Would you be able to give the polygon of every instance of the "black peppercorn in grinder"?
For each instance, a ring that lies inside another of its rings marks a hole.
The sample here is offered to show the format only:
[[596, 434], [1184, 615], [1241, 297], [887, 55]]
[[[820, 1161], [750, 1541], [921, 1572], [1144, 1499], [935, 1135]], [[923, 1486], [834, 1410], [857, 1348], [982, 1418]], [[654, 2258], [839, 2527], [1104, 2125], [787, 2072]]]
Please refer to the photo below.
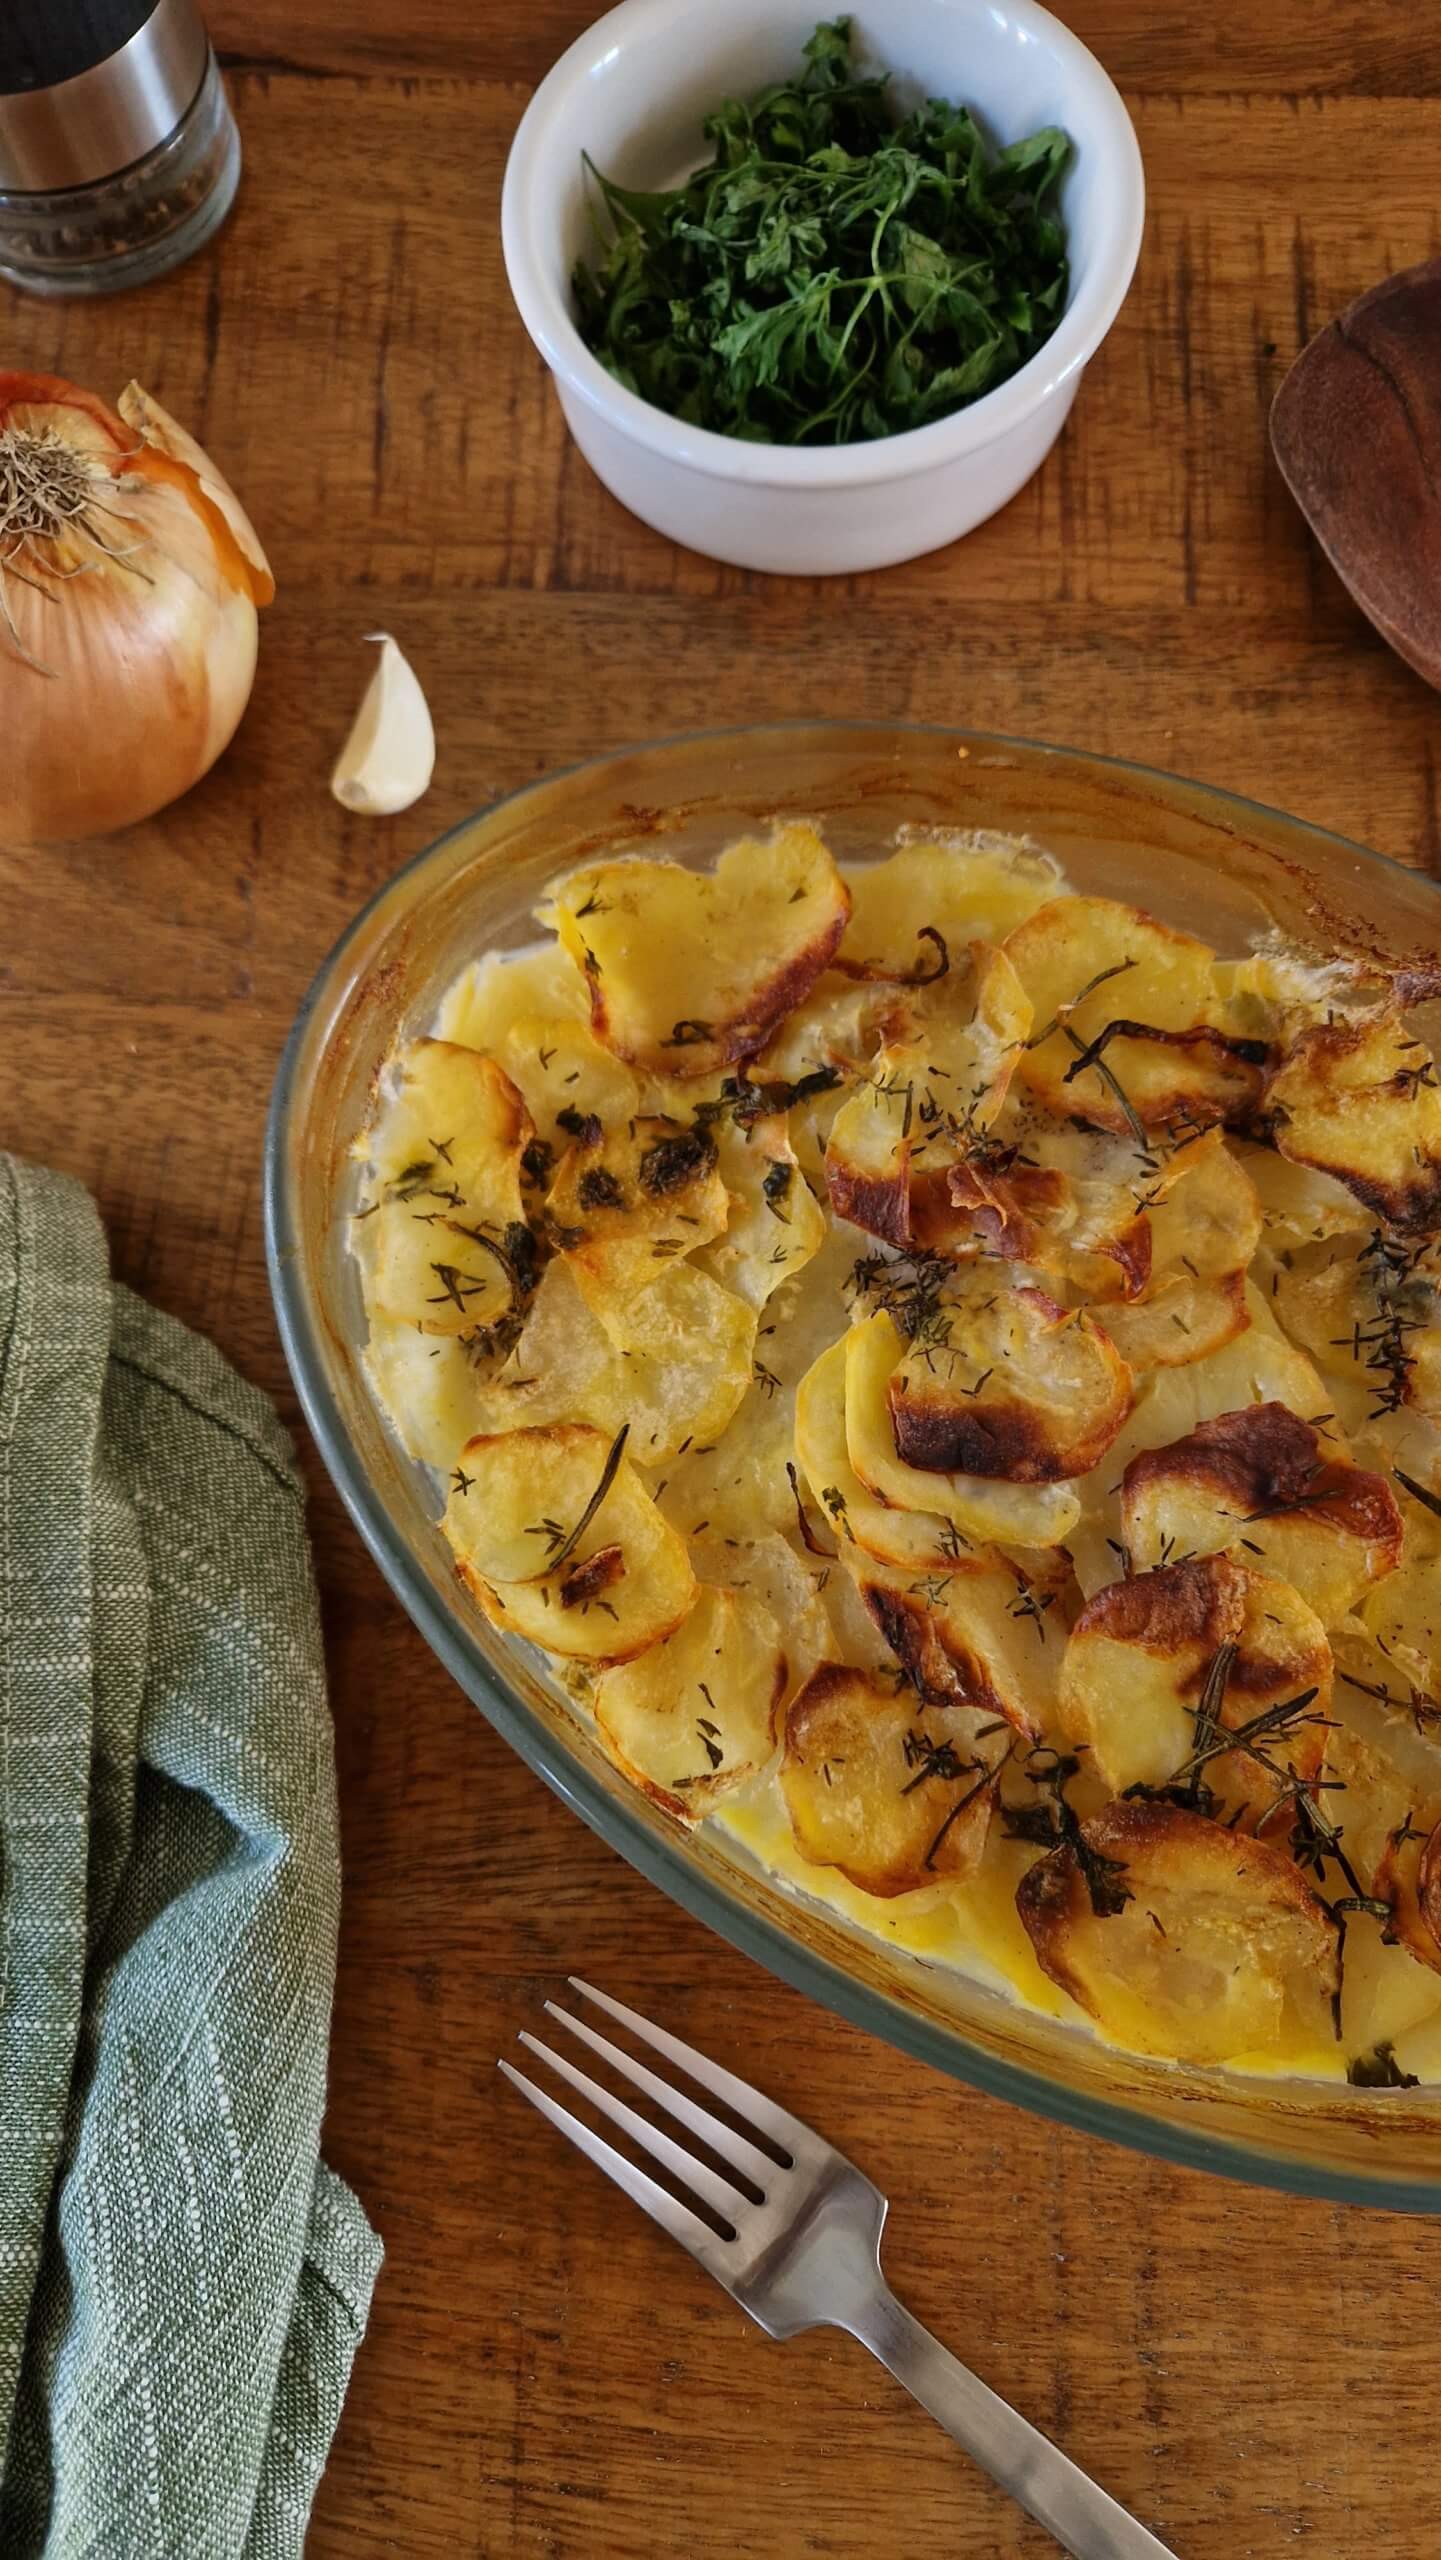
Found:
[[239, 172], [239, 142], [208, 39], [193, 0], [5, 0], [0, 9], [0, 275], [32, 291], [82, 294], [138, 283], [179, 263], [216, 230], [233, 198]]

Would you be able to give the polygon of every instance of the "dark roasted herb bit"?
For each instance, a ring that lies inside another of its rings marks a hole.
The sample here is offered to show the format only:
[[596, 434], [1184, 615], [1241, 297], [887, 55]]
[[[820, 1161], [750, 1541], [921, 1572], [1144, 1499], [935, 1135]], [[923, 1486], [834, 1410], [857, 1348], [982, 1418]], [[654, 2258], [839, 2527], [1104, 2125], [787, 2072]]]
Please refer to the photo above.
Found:
[[685, 422], [756, 442], [849, 444], [919, 427], [967, 405], [1018, 370], [1049, 338], [1065, 306], [1069, 264], [1056, 195], [1071, 152], [1066, 135], [1051, 127], [994, 152], [966, 107], [930, 100], [896, 121], [885, 78], [857, 75], [850, 61], [850, 20], [818, 25], [798, 75], [745, 100], [725, 100], [704, 122], [714, 156], [674, 191], [644, 194], [591, 170], [611, 228], [594, 268], [581, 261], [573, 274], [577, 321], [585, 343], [626, 387]]
[[716, 1160], [716, 1144], [706, 1129], [692, 1127], [657, 1139], [643, 1150], [639, 1165], [640, 1186], [651, 1198], [662, 1198], [700, 1178], [711, 1169]]
[[784, 1204], [790, 1192], [796, 1168], [794, 1164], [779, 1159], [770, 1161], [762, 1183], [762, 1195], [772, 1214], [785, 1223], [790, 1222]]
[[663, 1047], [684, 1047], [702, 1045], [713, 1038], [713, 1029], [709, 1023], [695, 1018], [684, 1018], [674, 1023], [671, 1034], [659, 1044]]
[[1353, 2057], [1347, 2067], [1347, 2079], [1352, 2086], [1363, 2088], [1413, 2088], [1419, 2085], [1418, 2076], [1403, 2071], [1396, 2062], [1393, 2047], [1389, 2040], [1381, 2040], [1370, 2054]]
[[618, 1178], [604, 1166], [590, 1167], [581, 1177], [577, 1189], [578, 1205], [585, 1209], [622, 1209], [626, 1204], [625, 1192]]
[[554, 1164], [554, 1150], [548, 1142], [537, 1137], [528, 1143], [521, 1157], [521, 1174], [523, 1181], [535, 1188], [544, 1189], [549, 1186]]
[[584, 1113], [572, 1105], [565, 1105], [555, 1113], [557, 1126], [562, 1129], [584, 1148], [591, 1149], [599, 1145], [603, 1136], [603, 1124], [596, 1113]]

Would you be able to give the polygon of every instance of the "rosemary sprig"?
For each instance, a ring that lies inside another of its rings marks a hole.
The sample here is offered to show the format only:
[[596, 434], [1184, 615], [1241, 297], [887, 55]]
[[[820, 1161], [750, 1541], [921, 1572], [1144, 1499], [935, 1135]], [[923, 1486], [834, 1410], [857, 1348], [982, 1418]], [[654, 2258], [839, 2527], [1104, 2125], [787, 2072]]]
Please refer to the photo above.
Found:
[[573, 1551], [598, 1511], [612, 1485], [628, 1439], [630, 1424], [622, 1425], [609, 1449], [597, 1484], [574, 1527], [566, 1534], [553, 1520], [545, 1519], [529, 1533], [543, 1535], [553, 1544], [548, 1558], [548, 1570], [553, 1573], [559, 1569]]

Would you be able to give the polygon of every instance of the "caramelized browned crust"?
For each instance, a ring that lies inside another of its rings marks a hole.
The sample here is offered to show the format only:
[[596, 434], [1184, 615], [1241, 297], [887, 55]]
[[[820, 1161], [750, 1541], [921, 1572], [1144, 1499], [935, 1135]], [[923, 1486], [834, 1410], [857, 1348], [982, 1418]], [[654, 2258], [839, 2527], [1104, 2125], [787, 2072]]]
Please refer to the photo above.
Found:
[[628, 1062], [679, 1079], [704, 1077], [754, 1057], [764, 1046], [783, 1017], [800, 1004], [835, 953], [849, 920], [850, 904], [848, 893], [844, 905], [828, 918], [822, 930], [749, 993], [746, 1011], [732, 1020], [692, 1026], [676, 1025], [676, 1035], [659, 1050], [647, 1039], [628, 1041], [608, 1002], [604, 976], [593, 971], [588, 972], [592, 1030], [603, 1045]]
[[886, 1176], [867, 1174], [846, 1163], [827, 1156], [826, 1180], [834, 1213], [902, 1251], [912, 1243], [908, 1150], [902, 1147], [895, 1169]]
[[1388, 1571], [1400, 1560], [1404, 1531], [1396, 1500], [1382, 1476], [1346, 1463], [1323, 1460], [1316, 1430], [1280, 1403], [1267, 1401], [1200, 1423], [1193, 1433], [1162, 1448], [1140, 1453], [1124, 1470], [1123, 1503], [1154, 1483], [1183, 1481], [1206, 1490], [1217, 1506], [1241, 1520], [1277, 1517], [1303, 1511], [1336, 1533], [1352, 1536], [1382, 1550]]
[[1017, 1164], [1004, 1173], [992, 1173], [970, 1161], [919, 1179], [916, 1189], [925, 1193], [927, 1218], [936, 1231], [936, 1250], [971, 1248], [1011, 1261], [1038, 1263], [1046, 1251], [1045, 1222], [1056, 1217], [1066, 1201], [1070, 1190], [1065, 1175], [1055, 1168]]
[[1007, 1705], [993, 1685], [986, 1665], [977, 1652], [961, 1644], [952, 1632], [944, 1632], [924, 1595], [900, 1591], [889, 1585], [860, 1578], [858, 1587], [869, 1613], [921, 1700], [931, 1703], [957, 1702], [1011, 1720]]

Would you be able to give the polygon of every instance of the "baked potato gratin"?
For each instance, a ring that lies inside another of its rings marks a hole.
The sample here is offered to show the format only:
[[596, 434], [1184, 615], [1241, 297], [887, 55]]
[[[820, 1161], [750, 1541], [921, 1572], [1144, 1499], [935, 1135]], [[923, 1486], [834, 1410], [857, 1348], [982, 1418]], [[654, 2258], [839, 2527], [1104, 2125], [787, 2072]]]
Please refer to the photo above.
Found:
[[621, 1768], [677, 1821], [723, 1820], [774, 1870], [888, 1934], [1148, 2054], [1397, 2085], [1441, 2077], [1441, 1730], [1436, 1603], [1441, 1520], [1441, 1087], [1394, 983], [1267, 945], [1232, 960], [1131, 906], [1077, 894], [1031, 844], [985, 834], [911, 839], [871, 863], [839, 868], [811, 825], [734, 843], [707, 875], [655, 858], [602, 859], [558, 882], [540, 914], [545, 944], [479, 960], [446, 993], [433, 1034], [402, 1046], [379, 1075], [351, 1232], [365, 1287], [372, 1386], [408, 1452], [441, 1473], [456, 1572], [494, 1626], [538, 1647]]

